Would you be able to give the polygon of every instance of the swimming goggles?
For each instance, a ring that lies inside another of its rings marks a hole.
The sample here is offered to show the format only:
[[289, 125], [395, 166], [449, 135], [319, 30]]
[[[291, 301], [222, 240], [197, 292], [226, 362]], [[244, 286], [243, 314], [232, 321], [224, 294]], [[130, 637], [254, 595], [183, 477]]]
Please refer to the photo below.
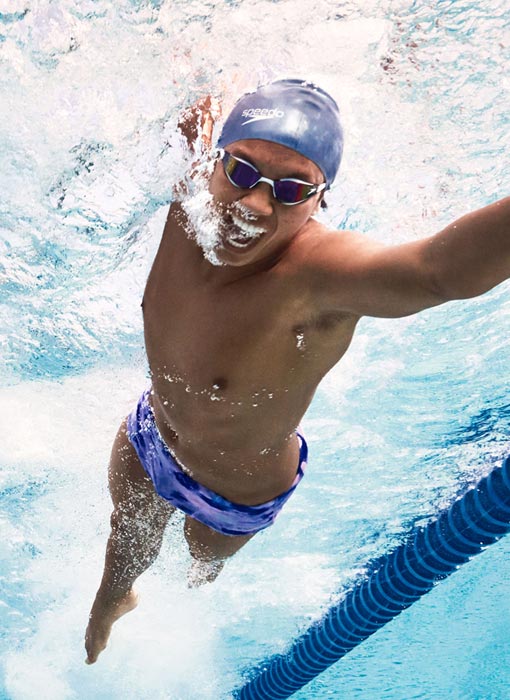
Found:
[[250, 163], [225, 151], [220, 153], [225, 174], [231, 184], [237, 188], [244, 189], [251, 189], [261, 182], [271, 185], [274, 198], [283, 205], [292, 206], [303, 202], [313, 195], [322, 191], [327, 187], [326, 183], [317, 185], [294, 178], [285, 178], [277, 180], [272, 180], [262, 176], [260, 172]]

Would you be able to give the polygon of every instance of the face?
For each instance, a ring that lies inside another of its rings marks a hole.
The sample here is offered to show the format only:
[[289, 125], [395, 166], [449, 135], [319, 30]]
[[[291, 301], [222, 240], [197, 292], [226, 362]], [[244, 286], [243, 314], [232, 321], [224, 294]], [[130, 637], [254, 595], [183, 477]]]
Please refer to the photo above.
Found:
[[[222, 162], [218, 159], [210, 180], [209, 190], [212, 195], [215, 208], [219, 211], [221, 219], [220, 243], [214, 251], [221, 263], [236, 266], [240, 266], [271, 258], [288, 244], [317, 210], [321, 195], [315, 194], [303, 202], [292, 206], [287, 206], [277, 201], [273, 196], [272, 187], [268, 183], [260, 182], [251, 189], [240, 189], [231, 184], [224, 171]], [[284, 146], [260, 140], [243, 140], [229, 145], [227, 149], [229, 153], [254, 165], [264, 177], [274, 180], [285, 178], [294, 178], [318, 185], [324, 182], [324, 177], [317, 165], [300, 154]]]

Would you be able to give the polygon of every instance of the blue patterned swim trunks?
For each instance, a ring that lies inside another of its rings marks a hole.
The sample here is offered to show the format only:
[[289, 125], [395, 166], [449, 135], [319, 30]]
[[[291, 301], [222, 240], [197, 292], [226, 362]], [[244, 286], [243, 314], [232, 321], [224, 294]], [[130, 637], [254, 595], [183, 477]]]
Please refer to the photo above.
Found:
[[142, 394], [136, 407], [127, 418], [127, 434], [147, 474], [153, 482], [156, 492], [163, 498], [188, 515], [219, 532], [231, 536], [253, 534], [271, 525], [302, 479], [307, 460], [308, 449], [304, 437], [296, 430], [300, 443], [300, 455], [296, 476], [290, 488], [272, 500], [258, 505], [251, 506], [234, 503], [195, 481], [182, 470], [162, 438], [156, 425], [152, 407], [148, 400], [150, 388]]

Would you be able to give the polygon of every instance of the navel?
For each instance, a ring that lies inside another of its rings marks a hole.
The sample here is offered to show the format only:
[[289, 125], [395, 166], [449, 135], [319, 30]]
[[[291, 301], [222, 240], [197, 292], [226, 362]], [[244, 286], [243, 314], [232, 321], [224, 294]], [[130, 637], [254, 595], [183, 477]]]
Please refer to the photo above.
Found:
[[213, 380], [212, 388], [214, 392], [220, 391], [224, 391], [227, 387], [228, 383], [226, 378], [222, 377], [218, 377]]

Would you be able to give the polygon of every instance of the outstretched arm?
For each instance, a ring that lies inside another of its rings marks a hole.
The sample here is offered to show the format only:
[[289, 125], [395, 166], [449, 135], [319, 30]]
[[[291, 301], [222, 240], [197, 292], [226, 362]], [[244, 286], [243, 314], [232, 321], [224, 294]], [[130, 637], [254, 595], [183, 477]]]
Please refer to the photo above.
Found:
[[510, 196], [458, 219], [434, 236], [402, 245], [388, 247], [369, 241], [363, 236], [346, 232], [333, 232], [317, 247], [313, 256], [318, 274], [316, 278], [330, 305], [358, 315], [389, 317], [405, 316], [450, 300], [472, 297], [483, 293], [510, 277]]
[[433, 238], [433, 250], [438, 281], [447, 300], [473, 297], [483, 293], [510, 277], [510, 197], [508, 197], [469, 214], [449, 225]]

